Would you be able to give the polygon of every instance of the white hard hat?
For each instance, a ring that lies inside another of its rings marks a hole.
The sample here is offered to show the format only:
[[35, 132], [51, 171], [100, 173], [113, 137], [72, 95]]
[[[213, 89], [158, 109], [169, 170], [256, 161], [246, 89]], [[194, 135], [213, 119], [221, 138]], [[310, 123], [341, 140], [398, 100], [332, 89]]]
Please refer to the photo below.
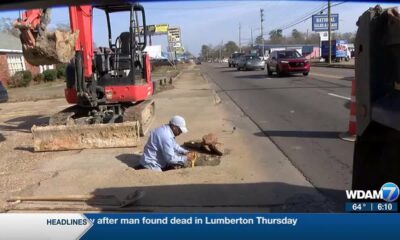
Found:
[[170, 124], [174, 125], [178, 127], [179, 127], [182, 132], [183, 133], [187, 133], [188, 131], [188, 129], [186, 127], [186, 123], [184, 118], [180, 116], [173, 116], [170, 121]]

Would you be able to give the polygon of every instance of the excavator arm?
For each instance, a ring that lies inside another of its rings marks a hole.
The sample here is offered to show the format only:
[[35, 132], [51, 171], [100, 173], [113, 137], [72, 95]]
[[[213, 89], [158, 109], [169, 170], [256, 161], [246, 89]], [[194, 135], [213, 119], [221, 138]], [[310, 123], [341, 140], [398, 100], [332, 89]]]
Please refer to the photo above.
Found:
[[[20, 39], [21, 39], [23, 54], [26, 60], [31, 64], [35, 66], [44, 65], [48, 65], [60, 63], [69, 63], [71, 59], [75, 56], [76, 47], [82, 47], [82, 44], [76, 45], [79, 32], [79, 28], [74, 29], [71, 27], [71, 32], [57, 30], [53, 32], [47, 31], [47, 26], [50, 21], [50, 9], [32, 9], [24, 12], [21, 19], [20, 17], [13, 25], [21, 31]], [[71, 12], [77, 11], [82, 7], [69, 7], [72, 8], [76, 8]], [[75, 19], [80, 20], [79, 18], [73, 18]], [[71, 21], [71, 25], [72, 27], [72, 19]], [[78, 15], [83, 13], [78, 13]]]

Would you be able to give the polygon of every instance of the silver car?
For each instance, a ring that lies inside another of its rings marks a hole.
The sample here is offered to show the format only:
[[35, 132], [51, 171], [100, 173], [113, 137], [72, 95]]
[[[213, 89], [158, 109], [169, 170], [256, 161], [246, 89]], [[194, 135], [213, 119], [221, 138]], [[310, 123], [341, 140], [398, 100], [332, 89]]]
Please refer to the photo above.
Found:
[[244, 70], [264, 70], [265, 64], [263, 60], [259, 57], [254, 55], [243, 55], [245, 56], [241, 56], [237, 62], [237, 70], [239, 70], [239, 71], [243, 69]]

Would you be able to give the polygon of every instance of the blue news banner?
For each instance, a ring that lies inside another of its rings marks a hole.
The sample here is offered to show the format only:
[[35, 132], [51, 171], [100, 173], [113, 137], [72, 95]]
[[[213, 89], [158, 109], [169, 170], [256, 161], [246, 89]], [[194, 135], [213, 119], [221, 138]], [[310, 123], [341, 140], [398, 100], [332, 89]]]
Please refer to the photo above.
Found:
[[400, 233], [400, 214], [386, 214], [382, 213], [376, 214], [351, 214], [346, 214], [84, 214], [87, 218], [93, 222], [93, 226], [80, 239], [173, 239], [177, 240], [182, 239], [188, 240], [199, 239], [264, 239], [268, 237], [272, 239], [297, 239], [314, 238], [319, 236], [323, 239], [376, 239], [391, 235], [397, 239]]

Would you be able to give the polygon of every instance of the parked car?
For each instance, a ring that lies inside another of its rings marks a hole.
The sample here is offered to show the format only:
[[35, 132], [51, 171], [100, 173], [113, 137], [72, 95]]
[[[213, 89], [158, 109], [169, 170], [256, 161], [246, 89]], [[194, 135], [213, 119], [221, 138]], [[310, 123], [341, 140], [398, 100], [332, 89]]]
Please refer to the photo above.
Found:
[[0, 82], [0, 103], [5, 102], [9, 101], [8, 100], [8, 94], [6, 89], [3, 85], [1, 81]]
[[259, 69], [264, 70], [265, 65], [264, 61], [261, 60], [261, 58], [255, 55], [242, 55], [237, 62], [237, 70], [261, 70]]
[[240, 56], [245, 55], [242, 53], [233, 53], [229, 59], [228, 60], [228, 66], [231, 67], [236, 67], [236, 63], [237, 65], [236, 61], [240, 58]]
[[269, 58], [266, 63], [266, 69], [269, 76], [272, 76], [273, 72], [276, 72], [278, 76], [282, 76], [283, 74], [294, 73], [301, 73], [305, 76], [309, 75], [310, 67], [310, 61], [304, 58], [301, 54], [295, 50], [285, 50], [281, 51], [276, 51], [272, 52]]

